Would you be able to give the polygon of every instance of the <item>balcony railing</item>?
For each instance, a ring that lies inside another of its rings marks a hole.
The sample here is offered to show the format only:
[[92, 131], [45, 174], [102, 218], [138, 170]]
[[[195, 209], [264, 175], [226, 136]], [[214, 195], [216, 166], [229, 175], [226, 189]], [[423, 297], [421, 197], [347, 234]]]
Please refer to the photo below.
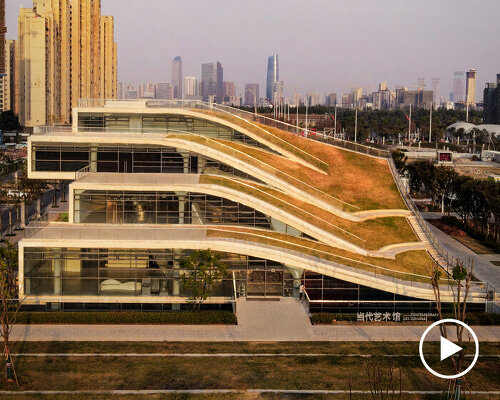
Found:
[[128, 108], [132, 109], [143, 108], [165, 108], [198, 109], [226, 113], [243, 119], [305, 137], [309, 139], [326, 143], [364, 154], [385, 158], [390, 158], [390, 151], [376, 148], [362, 144], [345, 140], [341, 140], [325, 134], [318, 132], [311, 131], [307, 129], [265, 116], [243, 110], [229, 106], [197, 100], [163, 100], [129, 99], [112, 100], [102, 99], [79, 99], [78, 106], [82, 108]]

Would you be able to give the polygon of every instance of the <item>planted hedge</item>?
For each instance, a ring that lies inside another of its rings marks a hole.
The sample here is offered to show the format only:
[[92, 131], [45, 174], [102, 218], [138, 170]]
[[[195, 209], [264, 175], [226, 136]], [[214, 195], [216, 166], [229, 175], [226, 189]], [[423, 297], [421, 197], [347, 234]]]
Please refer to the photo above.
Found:
[[352, 322], [357, 320], [356, 314], [348, 314], [326, 313], [316, 313], [311, 315], [311, 320], [312, 324], [332, 324], [335, 322]]
[[199, 312], [187, 311], [176, 312], [167, 311], [163, 312], [18, 312], [16, 324], [153, 324], [157, 325], [161, 324], [174, 325], [178, 324], [193, 325], [235, 325], [237, 321], [235, 314], [225, 311], [203, 311]]

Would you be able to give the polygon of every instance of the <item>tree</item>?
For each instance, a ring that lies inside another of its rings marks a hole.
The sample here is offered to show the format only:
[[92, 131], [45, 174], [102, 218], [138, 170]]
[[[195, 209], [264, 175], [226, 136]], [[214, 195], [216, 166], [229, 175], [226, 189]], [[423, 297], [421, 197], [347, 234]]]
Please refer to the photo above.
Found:
[[5, 368], [6, 378], [8, 382], [14, 382], [18, 385], [17, 377], [10, 354], [9, 346], [10, 334], [15, 323], [18, 312], [22, 303], [18, 297], [18, 289], [16, 279], [16, 274], [18, 267], [18, 252], [14, 245], [7, 241], [4, 241], [4, 246], [0, 248], [0, 302], [1, 306], [0, 313], [0, 334], [4, 342], [4, 346]]
[[398, 149], [391, 152], [392, 157], [394, 161], [395, 165], [397, 169], [400, 174], [404, 172], [406, 165], [407, 159], [407, 155], [406, 157], [405, 153]]
[[453, 184], [455, 180], [458, 175], [453, 168], [449, 167], [440, 166], [435, 169], [435, 189], [437, 194], [441, 196], [441, 213], [444, 214], [444, 206], [445, 198], [449, 197], [453, 191]]
[[189, 272], [180, 275], [180, 279], [186, 288], [191, 290], [192, 294], [189, 299], [194, 301], [193, 308], [201, 309], [201, 303], [206, 300], [216, 287], [220, 284], [223, 279], [228, 277], [228, 265], [220, 261], [220, 256], [214, 253], [209, 249], [204, 250], [195, 250], [183, 263], [183, 268]]
[[7, 110], [9, 111], [2, 112], [0, 115], [0, 129], [3, 131], [18, 131], [20, 130], [20, 126], [18, 118], [11, 110]]
[[[473, 263], [467, 266], [459, 260], [452, 270], [452, 277], [456, 284], [448, 286], [453, 294], [453, 307], [454, 319], [465, 323], [467, 302], [473, 277]], [[440, 320], [444, 319], [443, 314], [443, 310], [441, 298], [441, 291], [440, 286], [442, 274], [442, 270], [439, 265], [434, 264], [431, 271], [431, 282], [436, 303], [436, 307]], [[462, 370], [465, 357], [465, 352], [459, 352], [451, 357], [451, 360], [455, 374], [459, 374]], [[456, 335], [459, 347], [464, 347], [464, 326], [456, 324]], [[457, 381], [455, 380], [451, 391], [448, 398], [450, 400], [455, 399], [456, 392], [459, 390], [457, 386]], [[439, 324], [441, 336], [448, 339], [448, 330], [446, 324]]]

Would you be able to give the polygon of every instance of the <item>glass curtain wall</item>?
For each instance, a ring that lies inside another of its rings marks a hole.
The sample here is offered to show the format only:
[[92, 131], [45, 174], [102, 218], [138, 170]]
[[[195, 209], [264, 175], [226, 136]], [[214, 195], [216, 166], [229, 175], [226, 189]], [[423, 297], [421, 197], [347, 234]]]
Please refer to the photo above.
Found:
[[[62, 248], [24, 248], [24, 279], [25, 295], [100, 296], [133, 296], [141, 297], [161, 296], [187, 297], [191, 294], [183, 286], [179, 278], [184, 271], [182, 268], [183, 262], [190, 254], [190, 250], [137, 250]], [[222, 261], [228, 264], [231, 273], [211, 295], [215, 297], [233, 297], [233, 284], [236, 284], [238, 295], [277, 296], [291, 296], [293, 292], [293, 278], [282, 264], [274, 261], [231, 253], [219, 253]], [[232, 271], [235, 277], [234, 283]]]
[[171, 192], [149, 192], [76, 190], [74, 198], [74, 211], [75, 221], [79, 223], [142, 224], [189, 224], [242, 225], [270, 229], [271, 225], [271, 218], [258, 211], [236, 202], [216, 196], [194, 193], [178, 194]]
[[75, 172], [90, 165], [92, 172], [148, 173], [187, 173], [216, 174], [234, 176], [261, 182], [244, 172], [213, 159], [208, 158], [197, 153], [184, 151], [169, 147], [157, 146], [98, 146], [67, 144], [50, 144], [33, 144], [32, 151], [32, 170], [48, 172]]
[[78, 119], [78, 126], [81, 131], [95, 131], [102, 130], [110, 132], [126, 132], [128, 131], [146, 133], [164, 132], [185, 134], [190, 133], [231, 141], [235, 141], [243, 143], [250, 146], [265, 149], [274, 153], [274, 150], [242, 133], [235, 131], [229, 127], [206, 120], [187, 116], [170, 114], [164, 115], [145, 116], [138, 114], [127, 116], [108, 115], [93, 113], [80, 113]]

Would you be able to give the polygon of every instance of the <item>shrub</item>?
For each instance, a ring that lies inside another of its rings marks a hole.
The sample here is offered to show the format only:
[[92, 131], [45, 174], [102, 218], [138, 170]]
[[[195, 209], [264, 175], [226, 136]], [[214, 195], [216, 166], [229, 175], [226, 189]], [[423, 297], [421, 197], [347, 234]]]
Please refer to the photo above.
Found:
[[235, 314], [224, 311], [209, 311], [195, 312], [189, 311], [173, 312], [169, 311], [159, 312], [71, 312], [61, 312], [19, 312], [17, 318], [17, 324], [165, 324], [208, 325], [212, 324], [235, 325], [237, 322]]
[[311, 315], [311, 322], [314, 324], [332, 324], [336, 321], [349, 322], [356, 321], [356, 314], [346, 314], [326, 313], [316, 313]]

